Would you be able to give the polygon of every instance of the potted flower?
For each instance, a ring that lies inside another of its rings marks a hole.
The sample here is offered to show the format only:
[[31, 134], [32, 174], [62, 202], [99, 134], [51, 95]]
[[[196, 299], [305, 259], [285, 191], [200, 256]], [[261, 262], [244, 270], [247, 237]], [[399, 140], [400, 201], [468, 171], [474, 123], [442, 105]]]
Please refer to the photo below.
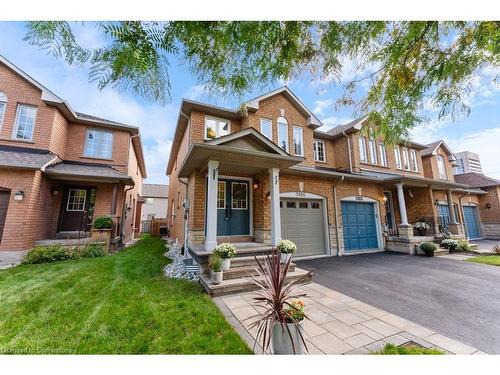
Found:
[[292, 256], [295, 252], [297, 248], [295, 244], [292, 241], [288, 240], [282, 240], [278, 242], [277, 248], [280, 253], [280, 259], [282, 264], [286, 264], [290, 260]]
[[214, 249], [213, 253], [218, 255], [222, 260], [222, 270], [226, 271], [230, 269], [230, 261], [236, 254], [236, 248], [233, 244], [229, 243], [223, 243], [219, 245]]
[[435, 252], [437, 248], [436, 244], [435, 244], [431, 242], [424, 242], [419, 245], [419, 246], [422, 251], [423, 251], [425, 256], [428, 257], [433, 257]]
[[417, 222], [414, 224], [414, 228], [417, 232], [419, 236], [425, 236], [428, 229], [429, 231], [430, 227], [431, 226], [424, 222]]
[[211, 274], [211, 280], [213, 284], [217, 285], [221, 283], [223, 279], [223, 272], [222, 268], [223, 260], [216, 254], [212, 254], [209, 258], [209, 266]]
[[445, 239], [441, 241], [440, 245], [443, 247], [448, 249], [450, 253], [452, 253], [456, 252], [459, 246], [459, 242], [457, 240], [449, 239]]
[[291, 260], [290, 258], [285, 264], [281, 264], [280, 257], [277, 252], [272, 252], [262, 261], [255, 257], [257, 264], [256, 275], [251, 278], [252, 282], [259, 287], [254, 300], [262, 309], [261, 313], [250, 318], [258, 318], [250, 324], [250, 328], [257, 328], [256, 343], [260, 341], [263, 351], [268, 352], [271, 347], [274, 354], [302, 354], [307, 351], [302, 324], [307, 317], [304, 311], [304, 303], [298, 299], [306, 294], [294, 294], [295, 285], [310, 275], [308, 274], [287, 284], [285, 283]]

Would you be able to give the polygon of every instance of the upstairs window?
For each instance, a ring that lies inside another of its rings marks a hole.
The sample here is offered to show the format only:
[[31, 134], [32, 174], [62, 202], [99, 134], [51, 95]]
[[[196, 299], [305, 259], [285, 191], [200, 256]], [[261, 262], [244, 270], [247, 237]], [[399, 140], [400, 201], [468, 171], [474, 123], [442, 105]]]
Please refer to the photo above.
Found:
[[403, 165], [404, 169], [409, 170], [410, 168], [410, 166], [408, 154], [408, 150], [405, 148], [404, 147], [402, 151], [403, 155]]
[[386, 149], [384, 144], [383, 143], [379, 143], [380, 164], [380, 165], [385, 166], [387, 167], [388, 165]]
[[370, 159], [372, 164], [376, 164], [378, 163], [377, 159], [377, 155], [376, 142], [374, 139], [370, 139], [369, 141], [369, 145]]
[[411, 167], [413, 171], [418, 172], [418, 164], [416, 150], [412, 149], [410, 151]]
[[108, 131], [99, 130], [93, 129], [88, 129], [86, 139], [84, 152], [84, 156], [93, 158], [112, 159], [113, 139], [113, 133]]
[[211, 117], [206, 117], [205, 122], [205, 139], [212, 139], [227, 135], [230, 133], [230, 121], [222, 119]]
[[359, 149], [360, 161], [366, 163], [367, 161], [366, 145], [366, 141], [365, 137], [359, 137], [358, 141], [359, 143]]
[[0, 91], [0, 129], [1, 129], [5, 112], [6, 109], [7, 97], [4, 93]]
[[293, 138], [294, 150], [294, 154], [298, 156], [304, 156], [303, 149], [303, 128], [294, 126], [293, 129]]
[[323, 140], [314, 140], [314, 160], [320, 162], [326, 162], [325, 144]]
[[439, 178], [445, 180], [447, 179], [444, 157], [441, 155], [437, 155], [437, 159], [438, 173]]
[[261, 119], [260, 124], [260, 130], [261, 134], [262, 134], [269, 139], [272, 140], [272, 121], [268, 119]]
[[394, 153], [396, 165], [397, 170], [398, 169], [402, 169], [401, 158], [400, 150], [399, 147], [395, 147], [394, 149]]
[[17, 109], [15, 121], [14, 131], [13, 138], [15, 139], [32, 141], [37, 109], [37, 108], [33, 106], [26, 105], [20, 104]]
[[278, 117], [278, 146], [280, 147], [287, 152], [288, 152], [289, 148], [288, 133], [288, 124], [286, 119], [282, 117]]

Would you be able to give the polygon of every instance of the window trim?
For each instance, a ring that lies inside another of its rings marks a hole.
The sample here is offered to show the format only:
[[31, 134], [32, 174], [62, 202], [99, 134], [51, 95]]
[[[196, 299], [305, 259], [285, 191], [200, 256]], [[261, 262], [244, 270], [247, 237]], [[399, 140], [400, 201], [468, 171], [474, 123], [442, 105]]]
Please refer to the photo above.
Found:
[[[417, 157], [417, 153], [415, 149], [410, 149], [410, 166], [411, 170], [415, 172], [419, 172], [418, 161]], [[411, 165], [412, 163], [413, 165], [413, 166]]]
[[5, 114], [7, 107], [7, 102], [6, 100], [2, 100], [1, 93], [0, 91], [0, 104], [3, 104], [4, 106], [3, 113], [1, 113], [0, 118], [0, 129], [2, 128], [3, 122], [5, 115]]
[[[231, 210], [238, 210], [247, 211], [249, 208], [249, 187], [247, 183], [246, 182], [232, 181], [231, 184]], [[237, 208], [239, 207], [234, 207], [234, 202], [233, 198], [234, 192], [234, 186], [237, 185], [241, 185], [245, 186], [245, 205], [244, 209], [243, 207]]]
[[[285, 150], [288, 154], [289, 150], [289, 141], [288, 126], [288, 122], [285, 117], [280, 116], [278, 119], [277, 124], [278, 142], [278, 146], [283, 149], [281, 146], [280, 141], [280, 129], [285, 128], [285, 134], [286, 146]], [[285, 120], [285, 122], [280, 122], [280, 118], [281, 119]]]
[[403, 159], [402, 162], [403, 162], [402, 169], [407, 170], [411, 170], [409, 155], [408, 150], [405, 146], [402, 150]]
[[[260, 121], [260, 133], [270, 140], [272, 141], [273, 129], [272, 131], [273, 124], [272, 120], [267, 118], [261, 118]], [[263, 121], [264, 122], [268, 122], [269, 124], [269, 137], [266, 136], [262, 130]]]
[[[81, 212], [85, 211], [86, 202], [87, 194], [87, 190], [85, 189], [80, 189], [72, 188], [68, 190], [68, 195], [66, 205], [66, 211], [71, 212]], [[85, 191], [83, 203], [83, 207], [81, 210], [77, 209], [69, 209], [69, 205], [70, 201], [71, 191]]]
[[[367, 151], [366, 144], [366, 137], [362, 136], [361, 135], [358, 139], [358, 143], [359, 151], [360, 162], [364, 163], [368, 163]], [[363, 150], [363, 152], [360, 151]]]
[[[38, 110], [37, 106], [31, 105], [30, 104], [18, 103], [16, 110], [16, 113], [14, 123], [12, 138], [14, 140], [23, 142], [29, 142], [33, 141], [33, 138], [35, 130], [36, 123], [37, 111]], [[29, 139], [19, 138], [17, 136], [19, 121], [20, 112], [22, 107], [25, 107], [30, 108], [34, 110], [34, 119], [33, 126], [30, 138]]]
[[[83, 156], [85, 158], [97, 159], [106, 160], [113, 160], [114, 136], [114, 132], [110, 130], [106, 130], [98, 128], [93, 128], [89, 127], [86, 131], [85, 141], [84, 145]], [[89, 155], [86, 153], [87, 147], [88, 136], [90, 131], [94, 131], [111, 134], [111, 153], [110, 157], [96, 156]]]
[[[317, 162], [321, 162], [325, 163], [327, 162], [326, 147], [326, 143], [324, 140], [320, 139], [314, 139], [313, 142], [314, 160]], [[320, 160], [319, 158], [319, 154], [317, 144], [321, 143], [323, 147], [323, 154], [324, 160]]]
[[[227, 205], [226, 198], [226, 181], [224, 180], [219, 180], [217, 184], [218, 189], [217, 190], [217, 201], [216, 203], [217, 209], [226, 209]], [[219, 188], [222, 184], [223, 188], [223, 197], [224, 205], [223, 207], [219, 207], [218, 205], [219, 201], [219, 195], [218, 197], [219, 192]]]
[[[438, 176], [440, 180], [448, 180], [448, 178], [446, 169], [445, 160], [443, 156], [439, 154], [436, 155], [436, 160], [438, 171]], [[440, 167], [440, 162], [439, 164], [440, 159], [442, 162], [442, 170]], [[441, 175], [441, 170], [443, 173], [443, 175]]]
[[[205, 116], [204, 127], [204, 134], [203, 136], [205, 141], [207, 141], [219, 138], [221, 136], [219, 133], [219, 125], [218, 127], [219, 122], [227, 122], [228, 126], [228, 134], [232, 133], [231, 132], [231, 121], [227, 119], [211, 116], [207, 115]], [[207, 135], [207, 120], [213, 120], [217, 122], [217, 125], [215, 130], [216, 134], [214, 138], [208, 138]]]
[[[299, 126], [292, 126], [292, 138], [294, 151], [294, 155], [304, 157], [304, 151], [303, 132], [303, 128]], [[295, 130], [299, 130], [300, 132], [300, 143], [301, 153], [296, 153], [295, 134]]]
[[402, 164], [401, 151], [399, 146], [395, 146], [394, 149], [395, 161], [396, 165], [396, 169], [397, 169], [401, 170], [403, 166]]
[[377, 143], [375, 139], [374, 138], [370, 138], [368, 141], [368, 146], [370, 157], [370, 163], [374, 165], [377, 165], [378, 163], [377, 150]]
[[378, 146], [379, 156], [380, 165], [384, 167], [388, 167], [387, 149], [386, 148], [384, 143], [380, 142], [379, 142]]

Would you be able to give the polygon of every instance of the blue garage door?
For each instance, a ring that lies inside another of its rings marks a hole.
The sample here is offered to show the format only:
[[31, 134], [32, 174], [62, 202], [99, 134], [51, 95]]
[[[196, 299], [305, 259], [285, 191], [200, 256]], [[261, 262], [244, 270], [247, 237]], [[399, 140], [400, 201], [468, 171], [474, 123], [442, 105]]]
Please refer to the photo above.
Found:
[[374, 203], [360, 202], [341, 202], [342, 211], [344, 246], [345, 252], [369, 249], [374, 249], [378, 248], [376, 221], [374, 210]]
[[473, 206], [464, 206], [463, 209], [464, 216], [468, 238], [471, 239], [480, 238], [481, 236], [480, 232], [477, 211], [477, 207]]

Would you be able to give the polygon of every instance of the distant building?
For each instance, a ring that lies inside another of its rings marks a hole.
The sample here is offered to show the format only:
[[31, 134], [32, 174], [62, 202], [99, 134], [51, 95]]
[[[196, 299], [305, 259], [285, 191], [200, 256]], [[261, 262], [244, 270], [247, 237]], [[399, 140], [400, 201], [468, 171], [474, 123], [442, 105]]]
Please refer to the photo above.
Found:
[[168, 185], [154, 184], [143, 184], [142, 191], [142, 196], [145, 201], [142, 207], [142, 213], [141, 220], [150, 220], [153, 218], [166, 218], [168, 209]]
[[454, 173], [455, 175], [474, 172], [482, 174], [482, 170], [479, 155], [475, 153], [468, 151], [463, 151], [461, 152], [455, 153], [456, 158], [457, 158], [456, 162], [457, 166], [454, 169]]

